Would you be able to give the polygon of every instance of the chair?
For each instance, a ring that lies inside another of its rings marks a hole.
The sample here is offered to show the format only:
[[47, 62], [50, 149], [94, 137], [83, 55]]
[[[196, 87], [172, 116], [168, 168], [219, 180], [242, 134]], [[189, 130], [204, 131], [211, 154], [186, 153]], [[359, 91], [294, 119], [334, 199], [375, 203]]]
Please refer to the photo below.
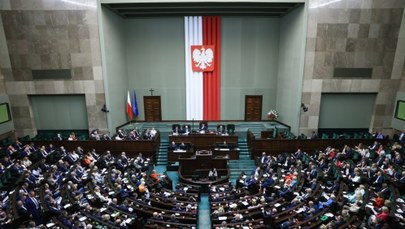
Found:
[[228, 124], [227, 126], [227, 130], [228, 134], [231, 134], [229, 135], [234, 134], [235, 130], [235, 124]]

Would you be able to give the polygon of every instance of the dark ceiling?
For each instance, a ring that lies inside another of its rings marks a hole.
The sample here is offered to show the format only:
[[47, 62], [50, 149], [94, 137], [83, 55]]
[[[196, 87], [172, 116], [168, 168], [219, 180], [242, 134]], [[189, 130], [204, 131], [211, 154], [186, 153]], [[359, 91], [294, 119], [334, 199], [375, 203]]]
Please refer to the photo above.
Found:
[[250, 3], [246, 2], [242, 3], [223, 3], [218, 2], [214, 3], [128, 3], [102, 4], [109, 8], [124, 18], [145, 17], [168, 16], [205, 16], [209, 15], [222, 16], [260, 16], [281, 17], [289, 12], [302, 3]]

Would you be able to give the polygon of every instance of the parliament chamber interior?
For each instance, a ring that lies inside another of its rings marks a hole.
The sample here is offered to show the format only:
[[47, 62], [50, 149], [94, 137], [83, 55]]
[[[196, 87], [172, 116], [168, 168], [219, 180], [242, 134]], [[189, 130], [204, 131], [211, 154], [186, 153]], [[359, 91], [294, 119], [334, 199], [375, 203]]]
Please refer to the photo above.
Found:
[[208, 0], [0, 0], [0, 228], [125, 229], [137, 228], [260, 229], [316, 228], [325, 229], [368, 228], [405, 228], [405, 0], [256, 0], [252, 1]]

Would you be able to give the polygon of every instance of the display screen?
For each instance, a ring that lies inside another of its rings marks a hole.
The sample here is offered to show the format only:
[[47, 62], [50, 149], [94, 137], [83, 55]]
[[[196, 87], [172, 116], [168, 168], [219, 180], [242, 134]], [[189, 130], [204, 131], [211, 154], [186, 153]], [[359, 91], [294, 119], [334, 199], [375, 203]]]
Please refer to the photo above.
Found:
[[11, 120], [11, 116], [10, 112], [9, 105], [8, 103], [4, 103], [0, 104], [0, 124], [3, 123], [7, 122]]
[[395, 118], [402, 120], [404, 120], [405, 122], [405, 101], [399, 100], [397, 102], [395, 113]]

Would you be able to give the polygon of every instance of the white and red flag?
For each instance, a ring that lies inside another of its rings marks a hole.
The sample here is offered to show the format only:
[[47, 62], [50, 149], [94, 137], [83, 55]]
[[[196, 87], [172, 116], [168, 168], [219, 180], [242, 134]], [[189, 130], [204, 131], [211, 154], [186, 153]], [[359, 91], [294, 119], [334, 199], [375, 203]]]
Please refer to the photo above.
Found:
[[186, 114], [187, 120], [220, 120], [220, 61], [221, 39], [220, 16], [187, 16], [185, 19], [185, 54], [186, 90]]

